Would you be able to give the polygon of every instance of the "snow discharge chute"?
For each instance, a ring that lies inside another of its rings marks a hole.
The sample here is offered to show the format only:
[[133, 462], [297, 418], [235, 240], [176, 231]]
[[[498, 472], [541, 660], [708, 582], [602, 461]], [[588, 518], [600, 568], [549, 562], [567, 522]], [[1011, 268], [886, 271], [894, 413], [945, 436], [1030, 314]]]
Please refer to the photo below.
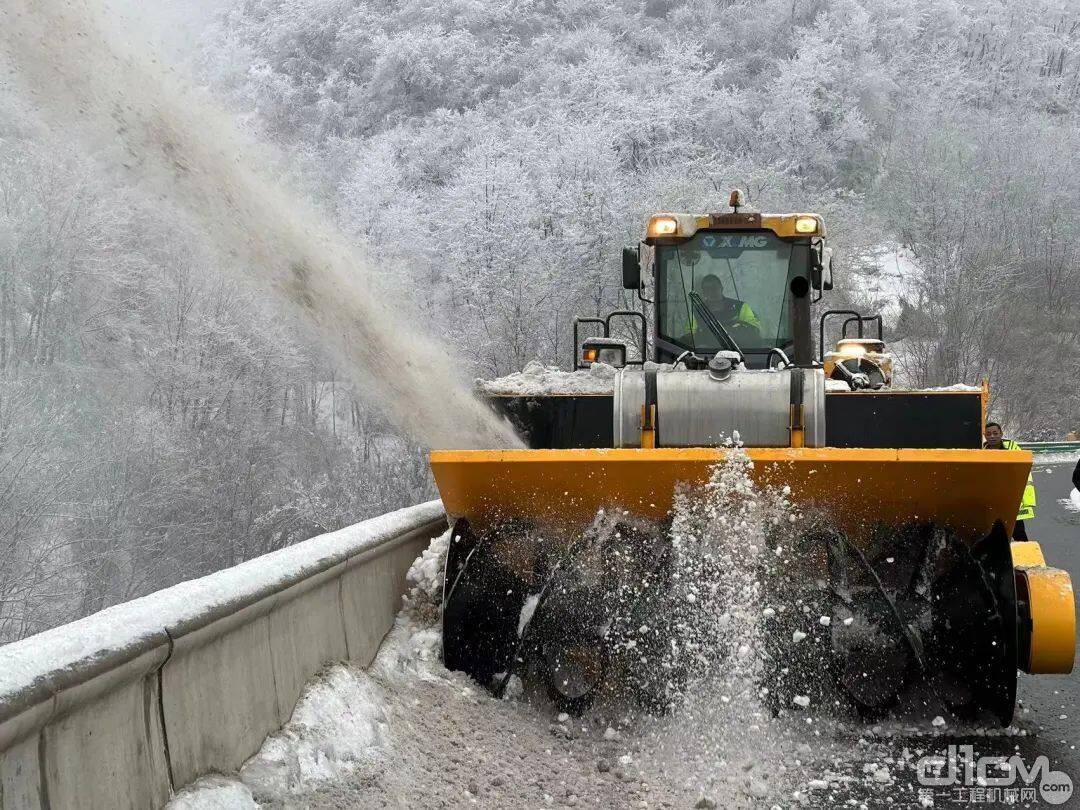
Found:
[[[646, 328], [635, 333], [640, 313], [620, 332], [620, 314], [578, 322], [602, 333], [583, 342], [572, 372], [513, 375], [485, 386], [487, 401], [516, 425], [529, 449], [434, 451], [430, 461], [446, 510], [456, 521], [447, 559], [443, 617], [445, 662], [500, 691], [512, 674], [539, 679], [565, 710], [583, 712], [606, 684], [621, 685], [650, 711], [667, 709], [720, 651], [736, 603], [752, 590], [763, 606], [757, 615], [739, 614], [761, 640], [761, 692], [776, 710], [840, 697], [864, 716], [881, 716], [914, 692], [960, 716], [1012, 722], [1017, 669], [1039, 674], [1071, 671], [1075, 644], [1073, 596], [1068, 574], [1046, 566], [1037, 544], [1010, 540], [1032, 459], [1028, 452], [981, 449], [987, 389], [895, 390], [879, 317], [828, 311], [820, 318], [822, 349], [814, 355], [809, 306], [831, 288], [831, 256], [822, 219], [814, 214], [765, 215], [750, 210], [733, 194], [733, 212], [700, 215], [666, 214], [652, 218], [644, 246], [624, 252], [623, 284], [649, 303]], [[844, 318], [837, 350], [824, 353], [825, 327], [837, 315]], [[641, 254], [650, 258], [651, 289], [643, 296]], [[590, 365], [601, 348], [624, 367]]]

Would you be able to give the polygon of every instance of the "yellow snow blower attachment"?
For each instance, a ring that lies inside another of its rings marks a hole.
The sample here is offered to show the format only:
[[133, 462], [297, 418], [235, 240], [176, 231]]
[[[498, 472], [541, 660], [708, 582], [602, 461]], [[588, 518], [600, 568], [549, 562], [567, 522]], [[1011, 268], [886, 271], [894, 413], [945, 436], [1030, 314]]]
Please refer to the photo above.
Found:
[[[787, 550], [779, 574], [773, 564], [771, 600], [791, 606], [761, 613], [768, 645], [767, 692], [778, 711], [812, 682], [835, 690], [866, 716], [882, 715], [920, 683], [938, 704], [959, 715], [1012, 721], [1017, 671], [1064, 674], [1072, 669], [1075, 637], [1073, 597], [1068, 573], [1046, 566], [1037, 544], [1010, 541], [1032, 460], [1030, 453], [981, 449], [987, 389], [895, 390], [880, 317], [828, 310], [820, 318], [818, 355], [814, 354], [810, 309], [832, 285], [831, 253], [821, 218], [813, 214], [766, 215], [747, 210], [736, 192], [729, 212], [702, 215], [664, 214], [651, 218], [644, 245], [623, 251], [623, 283], [649, 306], [576, 322], [574, 371], [517, 374], [485, 385], [482, 394], [517, 427], [529, 449], [432, 452], [431, 466], [445, 506], [454, 523], [444, 576], [444, 661], [500, 691], [513, 674], [541, 678], [560, 707], [580, 712], [589, 706], [604, 681], [622, 681], [650, 709], [664, 710], [685, 682], [686, 649], [701, 661], [700, 643], [673, 640], [708, 609], [689, 595], [678, 557], [686, 554], [686, 541], [673, 542], [672, 525], [677, 495], [709, 484], [727, 457], [745, 452], [756, 491], [781, 493], [804, 519], [769, 529]], [[696, 569], [711, 595], [731, 576], [707, 564]], [[843, 316], [837, 350], [825, 353], [825, 327]], [[795, 633], [809, 638], [797, 650], [782, 641]], [[648, 254], [651, 283], [643, 284], [642, 253]], [[583, 325], [600, 334], [580, 341]]]

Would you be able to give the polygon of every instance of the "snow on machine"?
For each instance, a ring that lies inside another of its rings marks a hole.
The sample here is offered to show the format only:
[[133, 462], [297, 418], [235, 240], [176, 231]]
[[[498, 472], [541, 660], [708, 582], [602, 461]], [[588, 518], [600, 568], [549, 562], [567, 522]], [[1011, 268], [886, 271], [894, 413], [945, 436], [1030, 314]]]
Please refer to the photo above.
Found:
[[[793, 608], [760, 613], [769, 662], [762, 677], [777, 709], [812, 687], [830, 688], [866, 716], [880, 716], [917, 688], [958, 715], [1012, 722], [1018, 669], [1031, 673], [1070, 673], [1076, 639], [1070, 575], [1046, 565], [1037, 543], [1010, 540], [1032, 459], [1030, 452], [982, 450], [987, 389], [901, 390], [892, 387], [892, 360], [885, 347], [881, 318], [826, 310], [819, 319], [820, 352], [815, 355], [811, 309], [832, 286], [832, 257], [820, 215], [768, 215], [747, 209], [735, 191], [729, 213], [654, 215], [643, 244], [623, 251], [623, 285], [643, 302], [642, 309], [575, 321], [575, 369], [522, 386], [489, 384], [483, 395], [519, 429], [528, 449], [432, 451], [431, 468], [454, 529], [446, 562], [443, 622], [445, 664], [501, 691], [513, 673], [540, 679], [559, 706], [578, 713], [588, 707], [606, 681], [621, 681], [650, 710], [670, 707], [686, 665], [670, 636], [688, 620], [671, 533], [676, 493], [708, 483], [728, 455], [745, 451], [755, 487], [782, 492], [806, 519], [777, 527], [788, 550], [769, 598]], [[734, 576], [740, 538], [731, 534], [726, 563], [699, 567], [696, 574], [716, 587]], [[834, 351], [825, 351], [826, 329], [838, 323], [840, 339]], [[808, 637], [798, 656], [789, 641], [793, 632]], [[599, 334], [577, 342], [582, 326]]]

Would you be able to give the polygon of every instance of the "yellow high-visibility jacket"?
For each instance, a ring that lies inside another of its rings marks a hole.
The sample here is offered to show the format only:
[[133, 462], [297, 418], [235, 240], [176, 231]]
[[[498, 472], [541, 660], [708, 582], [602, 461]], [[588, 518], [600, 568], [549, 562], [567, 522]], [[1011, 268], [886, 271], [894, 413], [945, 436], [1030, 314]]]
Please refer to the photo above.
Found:
[[[762, 325], [753, 310], [748, 304], [737, 299], [729, 299], [725, 298], [722, 310], [713, 314], [727, 327], [734, 325], [743, 325], [755, 328], [760, 331]], [[693, 316], [689, 316], [686, 330], [687, 334], [696, 332], [698, 328], [697, 319]]]
[[[1023, 495], [1020, 510], [1017, 516], [1017, 520], [1028, 520], [1034, 518], [1037, 501], [1036, 491], [1032, 475], [1029, 471], [1028, 480]], [[1008, 439], [1003, 439], [1003, 449], [1008, 450], [1018, 450], [1022, 449], [1021, 445], [1016, 441]]]

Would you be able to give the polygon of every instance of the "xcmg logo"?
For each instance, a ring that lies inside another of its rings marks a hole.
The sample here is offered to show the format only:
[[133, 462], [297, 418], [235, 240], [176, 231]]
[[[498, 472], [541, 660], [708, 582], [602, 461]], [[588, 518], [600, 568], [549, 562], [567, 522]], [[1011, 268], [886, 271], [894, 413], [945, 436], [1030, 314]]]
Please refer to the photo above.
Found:
[[1025, 794], [1034, 792], [1037, 784], [1038, 795], [1045, 802], [1055, 805], [1063, 804], [1072, 796], [1073, 786], [1071, 777], [1062, 771], [1051, 769], [1047, 755], [1038, 756], [1030, 768], [1020, 755], [975, 757], [973, 745], [949, 745], [946, 756], [923, 756], [917, 762], [917, 777], [920, 784], [928, 787], [962, 789], [981, 792], [1006, 790], [1011, 793], [1021, 786]]

